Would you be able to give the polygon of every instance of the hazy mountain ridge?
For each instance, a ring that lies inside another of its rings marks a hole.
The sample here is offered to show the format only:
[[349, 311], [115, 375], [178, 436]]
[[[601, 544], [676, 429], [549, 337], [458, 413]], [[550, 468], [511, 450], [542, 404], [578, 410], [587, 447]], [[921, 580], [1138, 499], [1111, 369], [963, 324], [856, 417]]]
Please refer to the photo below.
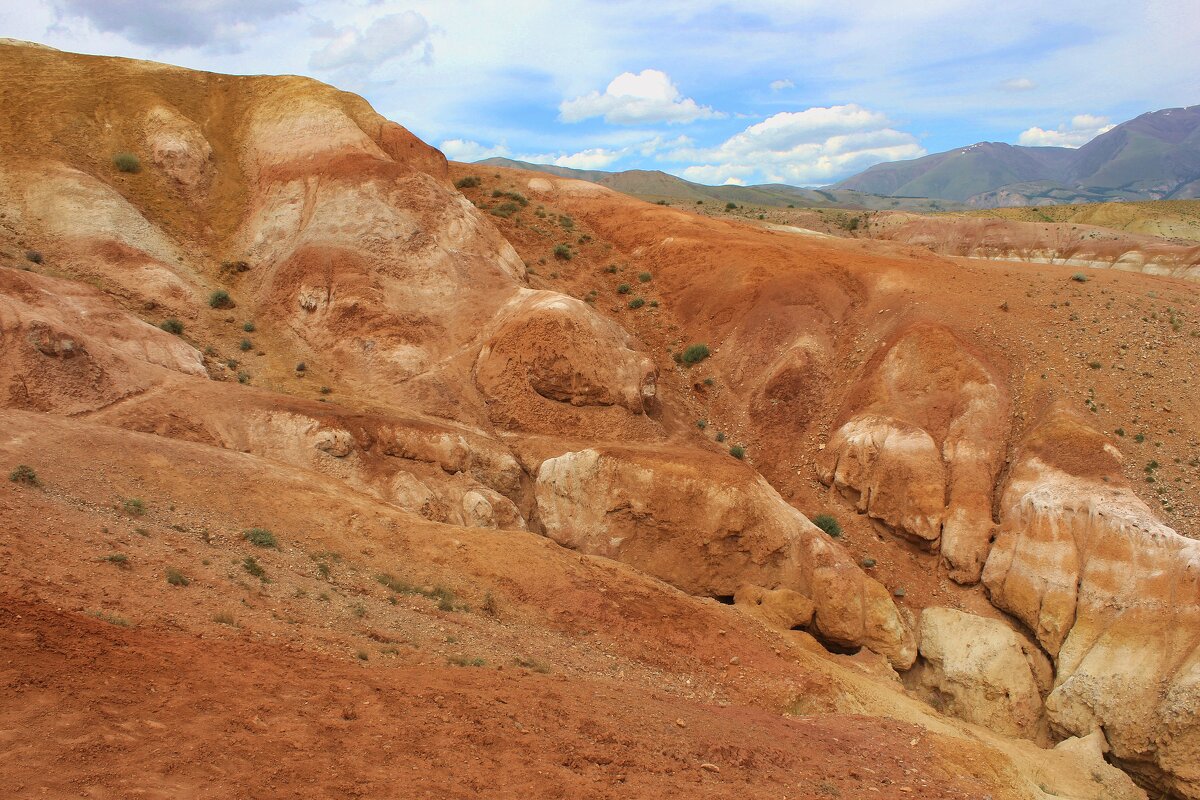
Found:
[[809, 189], [783, 184], [767, 184], [748, 186], [725, 185], [715, 186], [694, 183], [658, 170], [630, 170], [614, 172], [598, 170], [583, 170], [544, 164], [538, 164], [499, 157], [474, 162], [481, 166], [495, 166], [544, 172], [560, 177], [588, 181], [647, 200], [697, 201], [786, 207], [790, 205], [878, 210], [952, 210], [961, 206], [937, 198], [884, 196], [852, 190], [831, 188]]
[[831, 187], [883, 195], [939, 197], [978, 207], [1063, 204], [1128, 200], [1188, 199], [1200, 196], [1200, 105], [1149, 112], [1109, 130], [1076, 150], [1056, 147], [1030, 147], [994, 142], [984, 142], [912, 160], [880, 163]]

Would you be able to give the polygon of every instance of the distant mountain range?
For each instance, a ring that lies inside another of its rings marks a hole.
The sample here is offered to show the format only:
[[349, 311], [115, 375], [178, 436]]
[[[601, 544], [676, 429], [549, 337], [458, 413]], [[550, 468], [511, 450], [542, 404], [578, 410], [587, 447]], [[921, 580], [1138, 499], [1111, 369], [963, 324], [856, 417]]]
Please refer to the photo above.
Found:
[[1126, 200], [1188, 199], [1200, 197], [1200, 105], [1149, 112], [1103, 133], [1078, 149], [1051, 147], [1029, 147], [987, 142], [911, 160], [878, 164], [831, 187], [887, 196], [916, 196], [941, 198], [979, 207], [1064, 204]]
[[563, 177], [591, 181], [647, 200], [699, 201], [770, 206], [805, 206], [924, 211], [953, 210], [968, 206], [980, 208], [1146, 200], [1200, 198], [1200, 105], [1149, 112], [1115, 127], [1079, 148], [1033, 147], [985, 142], [912, 160], [881, 163], [827, 188], [807, 189], [784, 184], [708, 186], [691, 182], [660, 171], [632, 170], [617, 172], [574, 169], [493, 157], [476, 163], [546, 172]]
[[963, 208], [961, 204], [926, 198], [885, 197], [849, 189], [808, 189], [782, 184], [768, 184], [752, 186], [711, 186], [694, 183], [660, 171], [636, 170], [613, 172], [597, 170], [585, 170], [493, 157], [475, 163], [484, 166], [495, 166], [545, 172], [560, 177], [582, 180], [600, 184], [617, 191], [651, 201], [711, 202], [783, 207], [791, 205], [803, 207], [828, 207], [885, 210], [937, 211]]

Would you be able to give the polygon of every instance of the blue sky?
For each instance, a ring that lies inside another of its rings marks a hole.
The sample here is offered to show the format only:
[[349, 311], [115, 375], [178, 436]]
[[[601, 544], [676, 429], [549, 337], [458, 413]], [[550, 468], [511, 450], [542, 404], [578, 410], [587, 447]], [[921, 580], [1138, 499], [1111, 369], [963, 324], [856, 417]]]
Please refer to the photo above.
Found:
[[1195, 0], [1005, 2], [958, 0], [816, 2], [812, 0], [716, 2], [681, 0], [586, 2], [540, 0], [404, 2], [361, 0], [0, 0], [0, 36], [35, 40], [61, 49], [158, 60], [217, 72], [306, 74], [363, 95], [382, 113], [461, 161], [496, 155], [592, 169], [659, 169], [701, 182], [829, 184], [883, 160], [910, 158], [980, 141], [1078, 146], [1109, 126], [1148, 110], [1200, 103], [1200, 14]]

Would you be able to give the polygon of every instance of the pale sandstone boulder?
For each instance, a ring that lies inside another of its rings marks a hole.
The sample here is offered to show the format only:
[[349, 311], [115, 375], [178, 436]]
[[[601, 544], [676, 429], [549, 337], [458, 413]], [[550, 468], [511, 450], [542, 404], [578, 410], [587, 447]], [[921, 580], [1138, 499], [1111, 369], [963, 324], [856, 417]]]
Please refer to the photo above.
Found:
[[32, 241], [43, 242], [57, 269], [77, 277], [100, 281], [108, 287], [144, 304], [191, 305], [200, 301], [205, 288], [196, 276], [200, 271], [183, 248], [111, 186], [82, 171], [59, 162], [34, 160], [0, 163], [0, 204], [9, 220]]
[[64, 413], [80, 413], [99, 409], [159, 383], [185, 376], [205, 377], [201, 355], [186, 342], [115, 307], [102, 293], [85, 284], [57, 279], [17, 270], [0, 269], [0, 405]]
[[791, 630], [805, 627], [811, 622], [815, 609], [813, 600], [791, 589], [784, 588], [772, 590], [750, 584], [743, 584], [734, 595], [734, 603], [736, 607], [759, 619], [769, 626], [783, 630]]
[[1043, 693], [1049, 689], [1050, 665], [1044, 654], [1023, 641], [1010, 627], [1002, 622], [948, 608], [930, 607], [922, 611], [919, 626], [919, 659], [904, 677], [905, 683], [921, 697], [940, 710], [1005, 735], [1032, 739], [1037, 737], [1042, 716]]
[[823, 453], [818, 476], [852, 499], [859, 510], [894, 531], [932, 549], [939, 548], [951, 579], [966, 584], [978, 582], [995, 528], [991, 514], [992, 488], [1003, 461], [1007, 400], [987, 365], [946, 328], [925, 324], [912, 327], [890, 343], [861, 387]]
[[733, 459], [693, 450], [673, 452], [609, 448], [570, 452], [542, 463], [534, 486], [538, 519], [545, 534], [567, 547], [627, 562], [694, 595], [731, 597], [745, 584], [792, 590], [812, 600], [815, 609], [809, 630], [829, 643], [843, 647], [864, 646], [886, 656], [899, 670], [909, 667], [917, 655], [913, 634], [884, 587], [863, 573], [837, 544], [788, 504], [763, 478]]
[[1052, 729], [1065, 735], [1084, 736], [1100, 729], [1111, 746], [1113, 761], [1152, 784], [1187, 798], [1200, 798], [1200, 542], [1186, 539], [1159, 522], [1121, 478], [1119, 451], [1072, 410], [1057, 406], [1029, 434], [1018, 450], [1001, 500], [1001, 529], [982, 578], [993, 603], [1024, 622], [1056, 661], [1056, 684], [1045, 704]]
[[170, 177], [191, 199], [198, 200], [208, 191], [215, 175], [212, 146], [204, 136], [198, 124], [179, 113], [176, 109], [161, 105], [147, 111], [144, 118], [144, 133], [153, 165]]
[[549, 399], [574, 405], [620, 406], [639, 415], [655, 395], [657, 371], [649, 357], [634, 350], [632, 337], [614, 322], [594, 312], [585, 302], [554, 292], [525, 290], [500, 311], [496, 327], [479, 353], [474, 376], [483, 394], [501, 398], [514, 387], [523, 387]]

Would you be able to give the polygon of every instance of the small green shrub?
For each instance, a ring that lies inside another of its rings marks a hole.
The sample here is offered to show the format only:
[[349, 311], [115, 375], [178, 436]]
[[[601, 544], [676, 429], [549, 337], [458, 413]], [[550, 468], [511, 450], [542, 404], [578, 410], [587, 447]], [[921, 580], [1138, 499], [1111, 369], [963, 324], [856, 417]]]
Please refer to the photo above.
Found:
[[326, 386], [322, 386], [320, 389], [320, 393], [323, 395], [329, 395], [332, 391], [331, 387]]
[[703, 419], [699, 419], [696, 423], [697, 427], [702, 430], [706, 429], [707, 425], [707, 421]]
[[218, 309], [230, 308], [234, 305], [228, 291], [221, 289], [211, 292], [208, 299], [208, 303], [211, 308]]
[[140, 172], [140, 160], [135, 154], [127, 152], [122, 152], [114, 155], [112, 160], [113, 164], [119, 171], [127, 173], [136, 173]]
[[520, 210], [521, 206], [514, 202], [506, 201], [491, 208], [490, 213], [496, 216], [507, 219]]
[[102, 558], [102, 560], [115, 565], [123, 569], [129, 569], [129, 559], [126, 554], [118, 553], [114, 553]]
[[138, 498], [127, 498], [122, 503], [122, 508], [125, 513], [131, 516], [143, 516], [146, 512], [147, 508], [145, 502]]
[[812, 518], [813, 524], [833, 538], [837, 538], [841, 537], [843, 532], [840, 524], [836, 518], [829, 514], [819, 514]]
[[255, 324], [251, 321], [246, 321], [242, 327], [243, 331], [248, 333], [255, 332], [256, 328]]
[[29, 465], [21, 464], [10, 472], [10, 481], [16, 483], [23, 483], [27, 485], [34, 486], [39, 485], [39, 480], [35, 471]]
[[643, 283], [648, 282], [652, 280], [652, 274], [648, 272], [643, 272], [638, 274], [638, 280]]
[[514, 663], [518, 666], [542, 674], [548, 674], [551, 670], [548, 665], [535, 659], [531, 659], [518, 656], [514, 658]]
[[242, 537], [256, 547], [265, 548], [278, 549], [278, 544], [276, 538], [272, 532], [268, 529], [255, 527], [244, 531]]
[[211, 617], [214, 623], [226, 625], [232, 627], [236, 627], [236, 623], [232, 614], [228, 612], [220, 612]]
[[237, 374], [237, 379], [240, 384], [247, 384], [250, 382], [251, 378], [250, 374], [240, 370]]
[[744, 458], [745, 454], [745, 448], [740, 445], [733, 445], [729, 450], [729, 454], [734, 457], [740, 460]]
[[174, 586], [185, 587], [189, 585], [191, 581], [179, 570], [170, 566], [165, 573], [167, 582]]
[[628, 283], [623, 283], [618, 286], [616, 290], [618, 294], [626, 294], [631, 291], [631, 287]]
[[243, 338], [239, 344], [239, 348], [241, 351], [246, 352], [253, 349], [253, 343], [248, 339]]
[[727, 202], [727, 203], [724, 209], [728, 211], [737, 209], [739, 207], [733, 202]]
[[470, 658], [460, 655], [447, 657], [447, 663], [454, 666], [463, 667], [481, 667], [486, 665], [486, 661], [481, 658]]
[[605, 272], [612, 274], [616, 274], [619, 268], [614, 264], [605, 267]]
[[640, 308], [645, 305], [645, 301], [642, 297], [638, 297], [629, 301], [628, 306], [629, 309], [636, 309]]
[[698, 363], [709, 357], [711, 353], [707, 344], [701, 343], [696, 343], [688, 346], [683, 352], [682, 359], [685, 363], [692, 364]]
[[1125, 435], [1125, 430], [1122, 428], [1118, 428], [1113, 432], [1119, 437], [1124, 437]]
[[107, 623], [121, 627], [132, 627], [132, 623], [128, 620], [120, 616], [100, 611], [90, 611], [90, 615]]
[[1089, 278], [1086, 274], [1082, 273], [1076, 273], [1071, 276], [1071, 280], [1077, 282], [1083, 283], [1087, 282]]
[[561, 227], [566, 230], [572, 230], [574, 227], [574, 222], [571, 217], [567, 216], [559, 216], [558, 221]]
[[184, 330], [184, 326], [182, 322], [175, 318], [168, 318], [159, 325], [161, 329], [169, 333], [176, 335], [181, 335]]
[[254, 577], [262, 579], [265, 575], [265, 571], [253, 556], [248, 556], [243, 559], [242, 565], [245, 572]]
[[481, 182], [480, 178], [477, 176], [465, 176], [454, 183], [455, 187], [459, 189], [472, 188], [480, 186]]
[[43, 263], [43, 255], [40, 251], [34, 250], [27, 250], [25, 253], [25, 258], [30, 262], [39, 265]]
[[528, 198], [518, 192], [512, 191], [504, 191], [497, 189], [490, 194], [494, 198], [507, 198], [522, 207], [528, 206]]
[[715, 436], [715, 440], [719, 443], [723, 443], [726, 438], [725, 432], [718, 431]]
[[404, 581], [397, 578], [389, 573], [382, 573], [376, 576], [375, 580], [389, 590], [397, 594], [421, 594], [420, 590], [416, 587]]
[[703, 380], [704, 385], [710, 387], [714, 385], [714, 380], [712, 377], [708, 377]]

